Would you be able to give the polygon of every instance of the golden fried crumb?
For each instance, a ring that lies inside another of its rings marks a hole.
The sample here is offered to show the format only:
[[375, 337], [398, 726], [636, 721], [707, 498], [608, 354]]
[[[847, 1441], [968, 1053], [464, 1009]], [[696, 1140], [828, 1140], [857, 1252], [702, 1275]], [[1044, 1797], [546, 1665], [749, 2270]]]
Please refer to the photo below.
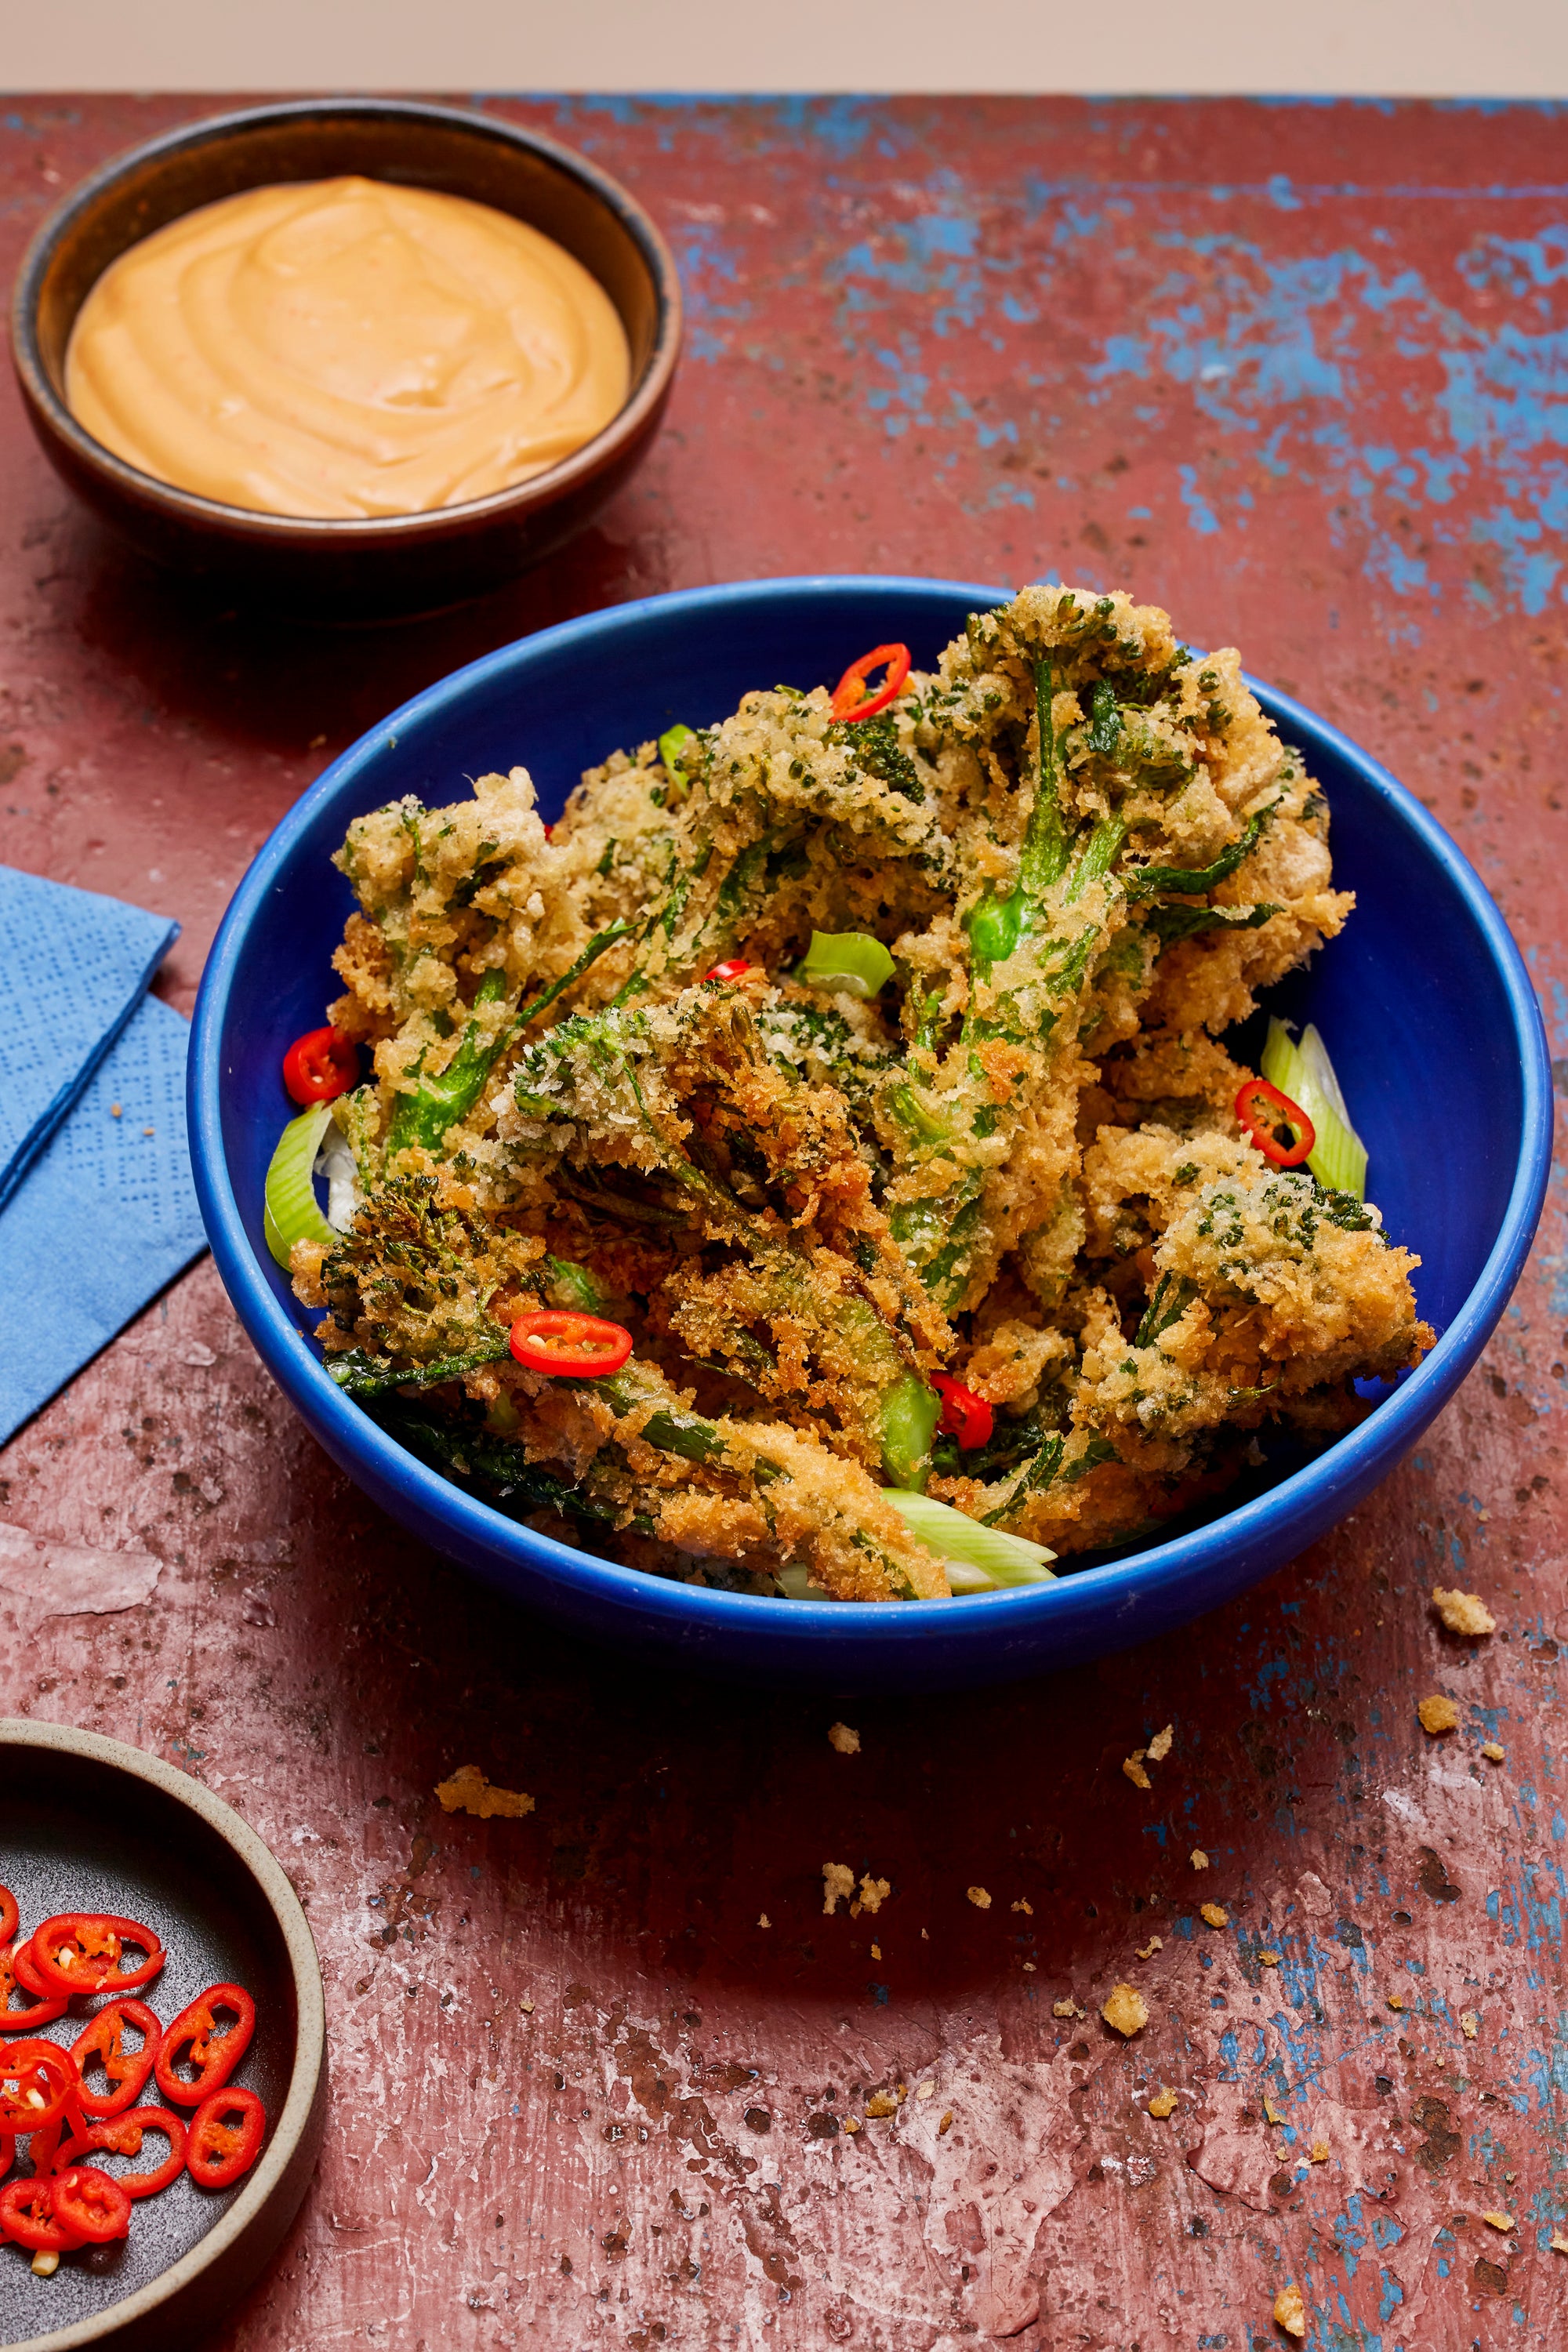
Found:
[[823, 1912], [825, 1916], [834, 1916], [837, 1900], [852, 1898], [855, 1888], [855, 1874], [849, 1867], [841, 1864], [825, 1863], [822, 1867], [824, 1888]]
[[1309, 2159], [1313, 2165], [1329, 2161], [1331, 2151], [1328, 2142], [1320, 2138], [1316, 2138], [1311, 2142], [1309, 2151]]
[[1102, 2005], [1100, 2014], [1108, 2024], [1126, 2039], [1142, 2031], [1148, 2021], [1149, 2012], [1142, 1994], [1128, 1983], [1118, 1983]]
[[765, 1911], [758, 1916], [757, 1927], [762, 1929], [771, 1928], [772, 1922]]
[[535, 2005], [531, 1997], [523, 1996], [520, 2001], [519, 2007], [525, 2015], [531, 2015], [534, 2011]]
[[1392, 2011], [1402, 2012], [1405, 2010], [1407, 2005], [1404, 1998], [1398, 1994], [1390, 1994], [1387, 1998], [1387, 2005]]
[[1173, 1739], [1173, 1725], [1168, 1723], [1150, 1742], [1145, 1752], [1149, 1760], [1156, 1763], [1163, 1762], [1171, 1751]]
[[882, 1958], [881, 1948], [878, 1943], [874, 1942], [869, 1946], [870, 1957], [875, 1960], [880, 1961]]
[[1273, 2316], [1278, 2326], [1287, 2333], [1300, 2339], [1304, 2339], [1307, 2332], [1307, 2316], [1300, 2291], [1294, 2283], [1286, 2284], [1276, 2296], [1273, 2307]]
[[1150, 2116], [1157, 2119], [1164, 2119], [1173, 2112], [1177, 2105], [1177, 2094], [1173, 2090], [1163, 2086], [1160, 2091], [1149, 2099], [1147, 2111]]
[[1281, 1956], [1278, 1951], [1270, 1949], [1261, 1949], [1257, 1956], [1260, 1964], [1265, 1967], [1273, 1968], [1279, 1966]]
[[1026, 1898], [1021, 1898], [1012, 1904], [1011, 1908], [1014, 1912], [1019, 1912], [1033, 1916], [1033, 1907]]
[[1496, 1763], [1505, 1761], [1506, 1750], [1500, 1743], [1489, 1741], [1482, 1744], [1480, 1754], [1487, 1759]]
[[1207, 1853], [1200, 1847], [1194, 1847], [1190, 1853], [1191, 1867], [1195, 1871], [1205, 1871], [1210, 1867], [1210, 1861]]
[[1057, 2018], [1069, 2019], [1081, 2018], [1086, 2012], [1069, 1997], [1053, 2001], [1053, 2013]]
[[1429, 1736], [1438, 1736], [1456, 1729], [1458, 1723], [1458, 1712], [1456, 1703], [1450, 1698], [1439, 1693], [1424, 1697], [1418, 1704], [1417, 1714], [1423, 1728]]
[[1123, 1760], [1121, 1769], [1126, 1777], [1138, 1788], [1146, 1790], [1151, 1790], [1152, 1784], [1142, 1764], [1142, 1759], [1146, 1751], [1138, 1749]]
[[1223, 1928], [1229, 1924], [1228, 1914], [1225, 1907], [1215, 1903], [1206, 1903], [1200, 1906], [1200, 1916], [1208, 1926], [1214, 1928]]
[[968, 1902], [979, 1908], [984, 1909], [991, 1907], [992, 1898], [988, 1891], [983, 1887], [972, 1885], [966, 1891]]
[[851, 2135], [858, 2133], [862, 2127], [858, 2119], [853, 2116], [845, 2116], [843, 2127], [846, 2132]]
[[491, 1785], [478, 1767], [470, 1764], [460, 1767], [449, 1780], [436, 1785], [435, 1792], [443, 1810], [448, 1813], [462, 1811], [484, 1820], [492, 1817], [521, 1818], [535, 1811], [535, 1801], [531, 1795]]
[[1457, 1589], [1447, 1590], [1436, 1585], [1432, 1591], [1432, 1601], [1445, 1627], [1453, 1633], [1473, 1637], [1486, 1636], [1495, 1632], [1497, 1622], [1479, 1597]]
[[886, 1878], [875, 1878], [866, 1875], [861, 1878], [858, 1895], [850, 1906], [850, 1916], [858, 1916], [862, 1910], [874, 1915], [890, 1894], [890, 1884]]
[[934, 2081], [929, 2078], [919, 2084], [915, 2093], [916, 2100], [922, 2103], [928, 2101], [934, 2095], [936, 2087]]
[[1479, 2034], [1480, 2020], [1478, 2012], [1472, 2010], [1468, 2010], [1460, 2013], [1459, 2022], [1463, 2035], [1468, 2040], [1475, 2040]]
[[1481, 2215], [1481, 2219], [1489, 2226], [1500, 2232], [1505, 2233], [1510, 2231], [1515, 2226], [1513, 2217], [1500, 2210], [1487, 2210]]
[[1021, 1964], [1025, 1972], [1036, 1973], [1036, 1963], [1026, 1960]]
[[938, 2136], [944, 2136], [950, 2128], [954, 2119], [953, 2110], [947, 2110], [941, 2118], [938, 2127]]
[[835, 1722], [828, 1729], [827, 1737], [830, 1744], [839, 1754], [851, 1755], [859, 1753], [861, 1744], [858, 1731], [840, 1722]]
[[1145, 1946], [1138, 1948], [1137, 1957], [1142, 1960], [1145, 1960], [1163, 1948], [1163, 1939], [1157, 1936], [1152, 1936]]
[[1553, 2230], [1549, 2243], [1549, 2250], [1558, 2253], [1568, 2254], [1568, 2240], [1560, 2231]]

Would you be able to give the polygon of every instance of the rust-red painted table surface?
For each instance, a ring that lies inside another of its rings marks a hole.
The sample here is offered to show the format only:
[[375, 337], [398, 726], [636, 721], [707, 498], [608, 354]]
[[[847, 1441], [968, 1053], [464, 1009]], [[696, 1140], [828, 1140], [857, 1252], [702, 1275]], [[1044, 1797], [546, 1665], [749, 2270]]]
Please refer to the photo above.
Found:
[[[1532, 1265], [1481, 1367], [1403, 1472], [1289, 1571], [1175, 1641], [998, 1694], [817, 1698], [699, 1684], [563, 1642], [415, 1546], [342, 1480], [270, 1387], [204, 1262], [19, 1436], [0, 1463], [0, 1517], [53, 1543], [156, 1556], [152, 1599], [114, 1612], [40, 1618], [6, 1594], [3, 1708], [96, 1727], [176, 1759], [239, 1807], [279, 1852], [310, 1910], [327, 1976], [333, 2095], [321, 2171], [287, 2248], [215, 2347], [1252, 2347], [1279, 2341], [1274, 2296], [1296, 2281], [1314, 2347], [1560, 2347], [1568, 2325], [1564, 1892], [1563, 1390], [1568, 1304], [1559, 1188]], [[1122, 583], [1335, 719], [1400, 772], [1456, 834], [1512, 920], [1566, 1052], [1562, 711], [1568, 471], [1568, 118], [1546, 109], [958, 100], [499, 105], [583, 147], [634, 187], [674, 240], [692, 315], [668, 425], [646, 471], [579, 545], [515, 589], [455, 616], [370, 634], [296, 634], [178, 591], [103, 541], [47, 470], [5, 387], [0, 526], [0, 856], [180, 917], [166, 989], [187, 1010], [213, 929], [252, 851], [325, 761], [397, 699], [489, 646], [605, 602], [710, 580], [815, 570]], [[0, 128], [6, 268], [46, 206], [103, 156], [202, 109], [183, 99], [22, 101]], [[444, 1815], [433, 1785], [465, 1761], [536, 1801], [524, 1820]], [[1444, 1634], [1426, 1601], [1435, 1580], [1481, 1592], [1500, 1629], [1478, 1645]], [[891, 1881], [880, 1912], [823, 1916], [824, 1862]], [[1098, 2015], [1117, 1980], [1142, 1990], [1151, 2021], [1124, 2045]], [[1121, 1761], [1169, 1721], [1174, 1744], [1141, 1792]], [[1439, 1690], [1458, 1701], [1458, 1731], [1428, 1740], [1415, 1702]], [[1443, 1072], [1432, 1071], [1432, 1148], [1442, 1149]]]

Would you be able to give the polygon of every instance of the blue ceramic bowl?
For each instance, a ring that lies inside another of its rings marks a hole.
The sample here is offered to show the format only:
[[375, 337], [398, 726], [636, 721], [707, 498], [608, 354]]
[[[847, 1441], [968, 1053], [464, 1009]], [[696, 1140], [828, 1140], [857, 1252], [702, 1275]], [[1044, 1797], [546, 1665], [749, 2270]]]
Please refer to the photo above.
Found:
[[330, 859], [352, 818], [411, 791], [433, 805], [462, 795], [468, 777], [526, 763], [550, 818], [584, 767], [677, 721], [713, 722], [755, 684], [830, 682], [866, 645], [900, 639], [928, 666], [973, 610], [996, 604], [1006, 591], [903, 579], [806, 578], [712, 587], [630, 604], [551, 629], [478, 661], [412, 699], [333, 763], [266, 843], [227, 910], [202, 984], [191, 1055], [191, 1129], [197, 1185], [216, 1261], [237, 1314], [268, 1369], [331, 1455], [379, 1504], [433, 1547], [574, 1628], [731, 1672], [917, 1687], [982, 1683], [1092, 1656], [1158, 1634], [1240, 1591], [1309, 1546], [1403, 1457], [1476, 1361], [1519, 1276], [1542, 1202], [1551, 1148], [1550, 1072], [1541, 1016], [1523, 963], [1497, 909], [1467, 861], [1407, 790], [1340, 733], [1282, 695], [1253, 688], [1331, 796], [1336, 881], [1357, 891], [1358, 909], [1342, 936], [1279, 994], [1281, 1007], [1322, 1027], [1371, 1157], [1371, 1186], [1392, 1234], [1419, 1252], [1418, 1302], [1440, 1338], [1423, 1363], [1333, 1448], [1202, 1526], [1042, 1588], [923, 1605], [847, 1605], [743, 1598], [629, 1571], [516, 1525], [449, 1485], [388, 1438], [329, 1381], [261, 1237], [264, 1170], [287, 1114], [279, 1061], [292, 1037], [319, 1024], [337, 986], [329, 963], [352, 899]]

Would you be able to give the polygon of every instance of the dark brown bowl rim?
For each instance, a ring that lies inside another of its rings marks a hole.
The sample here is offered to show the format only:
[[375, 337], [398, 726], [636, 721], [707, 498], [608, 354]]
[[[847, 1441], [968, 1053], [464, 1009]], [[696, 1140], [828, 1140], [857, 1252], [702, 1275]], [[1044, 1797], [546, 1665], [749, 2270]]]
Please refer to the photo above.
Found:
[[155, 1756], [92, 1732], [22, 1718], [0, 1718], [0, 1755], [19, 1747], [78, 1757], [145, 1782], [195, 1814], [223, 1839], [257, 1884], [274, 1915], [287, 1951], [296, 1998], [297, 2032], [289, 2090], [264, 2154], [237, 2200], [179, 2260], [132, 2294], [64, 2328], [16, 2343], [9, 2352], [76, 2352], [111, 2337], [129, 2324], [150, 2316], [230, 2252], [265, 2213], [312, 2124], [325, 2059], [324, 1994], [314, 1941], [299, 1900], [276, 1858], [243, 1818], [201, 1782]]
[[[456, 533], [474, 523], [548, 505], [579, 480], [591, 478], [638, 436], [667, 394], [682, 341], [682, 301], [673, 257], [655, 223], [626, 188], [582, 154], [544, 135], [474, 110], [413, 100], [345, 98], [289, 100], [235, 110], [178, 126], [113, 157], [73, 189], [45, 219], [26, 248], [12, 300], [11, 334], [14, 362], [34, 408], [79, 460], [142, 500], [150, 499], [180, 520], [275, 543], [311, 541], [325, 531], [342, 545], [374, 545], [411, 536]], [[640, 382], [612, 421], [574, 455], [519, 485], [460, 505], [376, 518], [280, 517], [206, 499], [129, 465], [82, 428], [53, 384], [37, 346], [37, 321], [40, 289], [59, 238], [74, 219], [123, 177], [152, 161], [220, 142], [246, 129], [302, 119], [385, 119], [467, 129], [535, 153], [585, 186], [626, 226], [648, 268], [658, 303], [655, 341]]]

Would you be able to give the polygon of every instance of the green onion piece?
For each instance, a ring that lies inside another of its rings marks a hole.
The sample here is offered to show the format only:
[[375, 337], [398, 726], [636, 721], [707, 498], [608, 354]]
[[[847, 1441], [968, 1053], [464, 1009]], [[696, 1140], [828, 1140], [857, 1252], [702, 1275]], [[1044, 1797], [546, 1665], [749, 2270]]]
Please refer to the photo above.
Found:
[[685, 724], [677, 723], [658, 737], [658, 747], [660, 760], [672, 782], [683, 790], [689, 789], [690, 783], [683, 764], [683, 756], [687, 747], [697, 740], [696, 731]]
[[575, 1262], [563, 1260], [551, 1256], [546, 1261], [548, 1295], [552, 1305], [557, 1307], [600, 1314], [605, 1302], [600, 1286], [589, 1269]]
[[791, 1562], [785, 1564], [775, 1571], [775, 1580], [784, 1597], [798, 1600], [823, 1600], [827, 1597], [821, 1586], [813, 1586], [810, 1581], [810, 1570], [805, 1564]]
[[322, 1213], [315, 1193], [312, 1173], [323, 1133], [332, 1116], [330, 1101], [311, 1106], [288, 1123], [283, 1130], [268, 1170], [264, 1195], [264, 1231], [268, 1249], [278, 1264], [288, 1272], [292, 1244], [303, 1238], [334, 1247], [340, 1238]]
[[862, 933], [824, 934], [814, 930], [809, 950], [795, 976], [808, 985], [868, 998], [876, 994], [894, 973], [894, 961], [887, 949], [877, 939]]
[[879, 1402], [883, 1467], [893, 1486], [902, 1489], [921, 1489], [930, 1471], [931, 1447], [942, 1409], [941, 1399], [915, 1374], [908, 1372], [883, 1391]]
[[922, 1544], [944, 1560], [953, 1591], [968, 1592], [1055, 1580], [1049, 1563], [1056, 1554], [1036, 1542], [982, 1525], [966, 1515], [929, 1496], [889, 1488], [885, 1495]]
[[1298, 1045], [1279, 1020], [1272, 1017], [1260, 1065], [1262, 1076], [1305, 1111], [1315, 1129], [1315, 1143], [1306, 1163], [1323, 1186], [1363, 1201], [1368, 1154], [1353, 1128], [1330, 1057], [1317, 1027], [1309, 1024]]

